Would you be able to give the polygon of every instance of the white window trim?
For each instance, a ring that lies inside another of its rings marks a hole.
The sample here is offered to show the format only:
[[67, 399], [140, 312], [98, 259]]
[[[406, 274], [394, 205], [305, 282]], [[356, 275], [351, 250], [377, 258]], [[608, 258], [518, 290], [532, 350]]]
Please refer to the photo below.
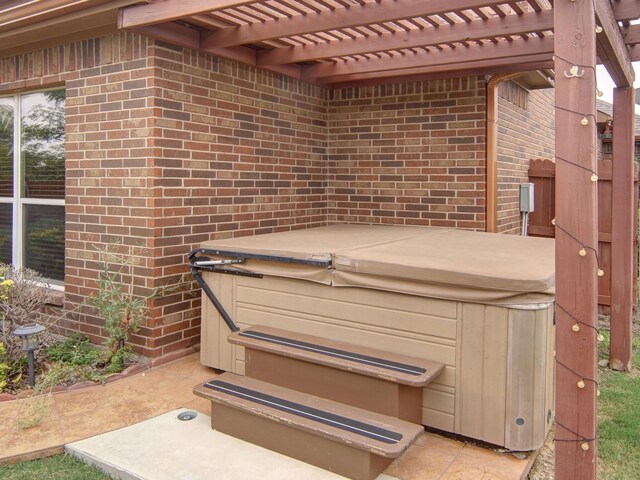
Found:
[[[21, 164], [22, 156], [22, 130], [21, 126], [22, 112], [21, 96], [30, 94], [61, 90], [60, 87], [40, 90], [27, 91], [10, 95], [0, 96], [0, 98], [9, 98], [13, 100], [14, 107], [13, 130], [13, 197], [0, 197], [0, 203], [9, 203], [13, 204], [12, 215], [12, 264], [18, 268], [22, 268], [24, 264], [23, 234], [25, 205], [49, 205], [66, 206], [66, 199], [46, 199], [22, 197], [22, 183], [24, 172]], [[56, 280], [45, 279], [53, 290], [64, 291], [64, 283]]]

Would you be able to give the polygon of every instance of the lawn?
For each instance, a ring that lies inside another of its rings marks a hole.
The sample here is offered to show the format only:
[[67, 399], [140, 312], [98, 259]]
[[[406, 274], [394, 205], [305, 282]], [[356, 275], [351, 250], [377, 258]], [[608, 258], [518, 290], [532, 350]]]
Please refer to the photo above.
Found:
[[43, 459], [9, 465], [0, 465], [0, 478], [3, 480], [109, 480], [109, 478], [93, 468], [70, 457], [65, 455], [59, 455]]
[[[598, 430], [599, 478], [610, 480], [623, 480], [640, 478], [640, 352], [639, 325], [635, 324], [634, 332], [633, 349], [634, 353], [633, 362], [634, 369], [631, 374], [612, 371], [607, 368], [599, 368], [599, 381], [601, 393], [598, 410], [599, 419]], [[601, 358], [608, 358], [608, 350], [609, 338], [608, 332], [605, 332], [605, 342], [601, 345], [600, 354]]]

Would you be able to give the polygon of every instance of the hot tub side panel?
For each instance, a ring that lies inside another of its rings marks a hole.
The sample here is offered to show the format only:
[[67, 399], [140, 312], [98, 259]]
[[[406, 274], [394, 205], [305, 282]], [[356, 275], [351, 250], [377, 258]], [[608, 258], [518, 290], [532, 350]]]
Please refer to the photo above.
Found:
[[455, 433], [479, 439], [515, 450], [532, 450], [541, 447], [551, 425], [553, 406], [553, 305], [549, 304], [536, 309], [524, 309], [491, 306], [461, 302], [461, 315], [458, 326], [455, 426]]
[[[519, 450], [532, 436], [541, 443], [545, 437], [539, 433], [546, 425], [532, 426], [542, 416], [527, 413], [526, 428], [533, 428], [532, 433], [522, 433], [525, 429], [512, 427], [510, 420], [524, 404], [520, 398], [530, 390], [520, 390], [523, 378], [532, 375], [536, 379], [531, 387], [546, 393], [544, 405], [538, 408], [539, 398], [535, 396], [533, 409], [540, 413], [546, 409], [548, 400], [548, 374], [549, 328], [538, 325], [549, 321], [551, 309], [523, 311], [500, 307], [436, 299], [361, 288], [337, 288], [311, 282], [277, 277], [251, 278], [205, 272], [204, 277], [229, 314], [239, 326], [264, 325], [333, 339], [445, 363], [446, 370], [423, 391], [423, 424]], [[203, 298], [203, 309], [201, 358], [204, 365], [244, 374], [244, 348], [227, 343], [228, 329], [210, 302]], [[522, 360], [518, 352], [524, 342], [533, 345]]]
[[[445, 363], [445, 370], [423, 393], [423, 423], [448, 431], [453, 431], [455, 398], [454, 393], [458, 305], [454, 302], [355, 288], [336, 288], [314, 283], [275, 277], [261, 279], [206, 273], [205, 279], [230, 315], [239, 326], [262, 325], [280, 328]], [[203, 303], [201, 360], [204, 365], [244, 374], [244, 349], [227, 343], [228, 330], [214, 308], [206, 298]]]

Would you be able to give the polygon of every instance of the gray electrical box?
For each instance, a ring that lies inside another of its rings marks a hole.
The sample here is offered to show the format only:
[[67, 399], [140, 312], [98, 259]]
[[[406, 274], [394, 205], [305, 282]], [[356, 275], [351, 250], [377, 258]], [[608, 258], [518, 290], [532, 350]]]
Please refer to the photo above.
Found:
[[526, 213], [534, 212], [534, 183], [521, 183], [520, 186], [520, 212], [528, 212]]

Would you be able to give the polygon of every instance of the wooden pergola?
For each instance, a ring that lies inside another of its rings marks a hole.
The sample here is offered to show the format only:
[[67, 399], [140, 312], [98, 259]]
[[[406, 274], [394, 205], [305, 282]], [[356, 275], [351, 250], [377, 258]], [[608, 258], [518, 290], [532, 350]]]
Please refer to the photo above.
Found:
[[[33, 33], [35, 23], [45, 18], [51, 36], [68, 34], [70, 28], [100, 31], [109, 27], [117, 11], [117, 27], [148, 35], [169, 43], [209, 53], [313, 83], [337, 87], [414, 80], [554, 69], [556, 96], [556, 297], [557, 301], [556, 384], [556, 478], [589, 480], [596, 477], [596, 444], [597, 278], [599, 268], [597, 254], [596, 87], [595, 64], [604, 64], [617, 86], [614, 93], [615, 134], [613, 149], [613, 190], [611, 366], [624, 370], [630, 369], [631, 354], [633, 214], [633, 157], [634, 75], [631, 62], [640, 59], [640, 25], [630, 24], [640, 17], [640, 0], [523, 0], [519, 1], [455, 0], [153, 0], [147, 2], [90, 0], [43, 0], [28, 2], [8, 2], [22, 5], [4, 11], [0, 25], [0, 40], [18, 48], [22, 39]], [[85, 12], [82, 20], [71, 27], [64, 19]]]

